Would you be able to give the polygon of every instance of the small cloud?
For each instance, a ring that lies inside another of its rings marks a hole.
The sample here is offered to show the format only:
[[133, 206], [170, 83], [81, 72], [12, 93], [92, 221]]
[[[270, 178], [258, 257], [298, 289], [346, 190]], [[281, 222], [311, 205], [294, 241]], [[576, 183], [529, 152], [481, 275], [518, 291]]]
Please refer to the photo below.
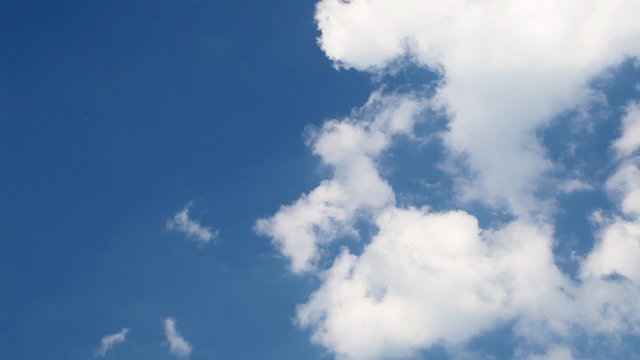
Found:
[[570, 180], [565, 182], [560, 186], [560, 190], [565, 193], [570, 193], [587, 191], [591, 191], [593, 190], [593, 186], [580, 180], [576, 179], [572, 179]]
[[120, 332], [113, 334], [104, 336], [101, 340], [101, 344], [96, 351], [96, 356], [101, 357], [105, 355], [112, 347], [125, 341], [126, 340], [126, 336], [129, 331], [127, 328], [123, 328]]
[[164, 328], [166, 337], [170, 347], [170, 352], [175, 355], [179, 357], [185, 358], [189, 356], [192, 350], [191, 345], [180, 335], [176, 329], [176, 320], [168, 316], [164, 321]]
[[640, 149], [640, 102], [632, 101], [627, 105], [625, 114], [621, 120], [622, 129], [622, 135], [612, 144], [620, 158], [632, 155], [635, 152]]
[[531, 356], [527, 359], [532, 360], [573, 360], [574, 358], [571, 349], [565, 347], [555, 346], [551, 348], [545, 353]]
[[191, 206], [191, 201], [184, 208], [174, 215], [174, 217], [168, 220], [166, 226], [167, 229], [184, 233], [188, 237], [202, 244], [210, 243], [217, 235], [219, 231], [213, 230], [209, 227], [202, 226], [198, 221], [189, 218], [189, 210]]

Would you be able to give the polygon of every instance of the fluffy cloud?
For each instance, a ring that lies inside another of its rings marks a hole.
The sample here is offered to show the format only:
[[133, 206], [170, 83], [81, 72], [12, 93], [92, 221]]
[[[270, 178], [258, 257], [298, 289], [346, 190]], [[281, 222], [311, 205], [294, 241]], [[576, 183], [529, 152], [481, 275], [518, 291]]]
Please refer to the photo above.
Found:
[[310, 136], [309, 143], [313, 150], [333, 172], [331, 179], [323, 181], [319, 186], [290, 205], [282, 206], [272, 218], [258, 220], [256, 227], [258, 232], [272, 237], [274, 243], [291, 261], [291, 267], [294, 272], [299, 273], [312, 270], [319, 255], [319, 244], [325, 244], [341, 236], [354, 234], [353, 223], [360, 214], [381, 209], [395, 202], [395, 195], [386, 181], [380, 177], [376, 165], [376, 159], [389, 145], [394, 136], [411, 132], [417, 115], [424, 106], [411, 96], [389, 95], [374, 93], [364, 107], [353, 113], [351, 117], [341, 120], [332, 120], [327, 122]]
[[[507, 1], [321, 0], [317, 6], [316, 18], [321, 34], [319, 44], [336, 65], [380, 74], [397, 65], [396, 59], [409, 55], [416, 63], [441, 73], [442, 78], [433, 97], [426, 99], [413, 95], [374, 93], [369, 102], [346, 119], [327, 121], [309, 140], [310, 147], [333, 172], [320, 186], [256, 224], [257, 231], [272, 238], [274, 245], [290, 260], [293, 273], [312, 272], [321, 278], [321, 285], [296, 311], [296, 322], [312, 332], [312, 340], [331, 351], [338, 359], [403, 359], [436, 344], [452, 349], [462, 347], [476, 337], [499, 326], [509, 326], [520, 343], [519, 357], [535, 359], [573, 359], [574, 351], [569, 345], [576, 338], [640, 333], [640, 173], [638, 156], [638, 105], [631, 102], [622, 121], [622, 135], [613, 145], [619, 165], [604, 186], [619, 209], [619, 213], [603, 216], [593, 250], [580, 260], [575, 278], [563, 273], [554, 260], [553, 200], [536, 195], [553, 165], [536, 133], [561, 115], [588, 104], [596, 94], [589, 84], [593, 78], [631, 56], [640, 55], [640, 23], [633, 14], [640, 12], [640, 3], [630, 0]], [[476, 200], [507, 211], [513, 220], [490, 228], [482, 228], [473, 214], [459, 210], [435, 212], [428, 207], [403, 209], [396, 204], [394, 191], [381, 174], [378, 158], [402, 135], [409, 137], [426, 109], [442, 111], [450, 120], [443, 139], [452, 163], [467, 167], [471, 176], [455, 176], [461, 200]], [[376, 232], [359, 252], [344, 248], [325, 269], [317, 265], [329, 243], [343, 236], [359, 237], [355, 224], [359, 219], [369, 223]], [[577, 179], [556, 179], [557, 190], [564, 193], [595, 188]]]
[[634, 159], [628, 160], [624, 162], [607, 182], [607, 187], [612, 194], [614, 196], [620, 199], [621, 205], [621, 210], [625, 213], [631, 216], [636, 216], [640, 215], [640, 170], [638, 166], [640, 163], [640, 157]]
[[536, 138], [535, 131], [551, 121], [553, 117], [588, 101], [594, 95], [588, 83], [595, 75], [631, 56], [640, 55], [640, 24], [634, 14], [640, 12], [640, 3], [633, 0], [539, 0], [438, 1], [390, 0], [323, 0], [318, 3], [316, 17], [321, 34], [318, 42], [329, 58], [341, 66], [370, 71], [378, 71], [407, 53], [418, 63], [440, 72], [444, 80], [434, 100], [450, 115], [449, 131], [444, 138], [453, 155], [463, 155], [476, 176], [472, 181], [460, 181], [462, 199], [479, 200], [494, 206], [504, 205], [519, 216], [539, 212], [547, 205], [533, 195], [540, 176], [553, 167]]
[[[502, 325], [510, 324], [525, 348], [550, 347], [546, 353], [531, 358], [572, 359], [571, 349], [553, 346], [555, 339], [571, 340], [576, 336], [607, 336], [640, 331], [640, 264], [640, 222], [635, 218], [629, 220], [613, 217], [604, 223], [594, 250], [582, 261], [578, 281], [573, 280], [556, 266], [553, 253], [553, 228], [551, 224], [532, 220], [526, 217], [518, 218], [496, 229], [481, 229], [475, 216], [463, 211], [433, 212], [428, 208], [402, 208], [390, 204], [369, 214], [377, 232], [359, 255], [343, 249], [329, 268], [320, 272], [322, 284], [296, 312], [298, 325], [312, 329], [312, 340], [330, 350], [340, 359], [392, 359], [409, 357], [422, 350], [438, 343], [452, 348], [460, 347], [478, 335]], [[617, 180], [626, 166], [612, 176], [609, 184], [624, 183], [621, 200], [622, 205], [640, 186]], [[626, 175], [625, 180], [640, 178]]]
[[[341, 359], [391, 359], [408, 357], [417, 351], [436, 344], [455, 347], [496, 326], [514, 322], [514, 331], [527, 344], [546, 346], [549, 341], [558, 337], [571, 339], [573, 332], [590, 335], [611, 335], [640, 329], [640, 307], [637, 303], [640, 269], [637, 264], [640, 234], [636, 223], [634, 232], [616, 233], [617, 228], [608, 228], [600, 245], [585, 262], [581, 284], [571, 281], [554, 264], [550, 229], [533, 224], [514, 222], [497, 231], [481, 231], [474, 217], [464, 212], [430, 213], [424, 209], [388, 209], [377, 218], [379, 232], [359, 257], [344, 250], [331, 267], [322, 274], [323, 284], [297, 311], [297, 323], [313, 330], [313, 341], [331, 350]], [[622, 275], [629, 281], [619, 281], [610, 277], [613, 273]]]
[[332, 350], [342, 359], [406, 358], [415, 351], [437, 343], [460, 344], [481, 333], [518, 316], [527, 326], [527, 331], [544, 326], [561, 333], [568, 330], [562, 319], [572, 312], [568, 295], [571, 285], [554, 265], [551, 250], [550, 229], [517, 222], [495, 232], [482, 232], [474, 217], [464, 212], [431, 213], [425, 209], [407, 209], [389, 208], [376, 217], [377, 234], [359, 257], [344, 250], [324, 275], [322, 287], [311, 296], [310, 301], [298, 308], [298, 320], [302, 326], [311, 326], [314, 330], [313, 340]]
[[629, 156], [640, 147], [640, 104], [637, 102], [632, 102], [628, 104], [626, 114], [622, 120], [622, 136], [614, 143], [614, 147], [620, 156]]
[[111, 335], [107, 335], [101, 339], [101, 343], [96, 352], [96, 356], [102, 357], [114, 346], [124, 342], [129, 331], [130, 330], [126, 328], [124, 328], [119, 332]]
[[586, 281], [585, 287], [593, 287], [594, 282], [602, 291], [594, 291], [608, 306], [606, 310], [610, 318], [622, 318], [624, 321], [614, 321], [610, 319], [593, 325], [602, 327], [632, 330], [640, 330], [640, 305], [637, 300], [640, 296], [640, 170], [640, 156], [632, 156], [640, 147], [640, 142], [630, 141], [636, 137], [639, 129], [633, 123], [633, 117], [637, 115], [637, 104], [631, 104], [622, 120], [622, 135], [613, 145], [620, 156], [625, 156], [615, 173], [608, 180], [606, 186], [620, 205], [621, 215], [602, 220], [604, 226], [599, 234], [599, 240], [591, 254], [585, 259], [582, 269], [582, 276]]
[[621, 210], [624, 214], [637, 220], [640, 216], [640, 155], [635, 155], [640, 148], [640, 105], [636, 102], [632, 102], [627, 106], [627, 110], [622, 120], [622, 132], [620, 137], [614, 142], [613, 146], [621, 160], [621, 163], [615, 173], [611, 176], [606, 185], [608, 190], [614, 197], [618, 199], [621, 205]]
[[[328, 121], [313, 137], [309, 145], [333, 171], [332, 177], [291, 205], [283, 206], [273, 217], [259, 221], [256, 228], [272, 237], [283, 254], [290, 258], [293, 272], [316, 270], [313, 266], [326, 244], [338, 236], [354, 232], [353, 223], [356, 216], [371, 223], [378, 231], [358, 255], [344, 248], [329, 267], [318, 272], [323, 284], [296, 311], [296, 320], [300, 326], [311, 329], [313, 341], [329, 349], [340, 359], [403, 358], [436, 344], [457, 348], [477, 336], [498, 326], [510, 324], [525, 348], [551, 347], [543, 354], [531, 357], [555, 359], [571, 358], [571, 349], [553, 346], [556, 339], [571, 340], [574, 335], [607, 336], [640, 331], [640, 266], [640, 226], [635, 213], [635, 194], [639, 187], [635, 158], [627, 156], [606, 184], [626, 219], [616, 216], [603, 220], [596, 247], [581, 263], [578, 281], [571, 279], [556, 266], [553, 254], [553, 224], [523, 216], [495, 229], [482, 229], [473, 215], [463, 211], [434, 212], [427, 208], [400, 208], [395, 204], [393, 191], [380, 174], [376, 158], [391, 145], [397, 134], [410, 135], [419, 107], [412, 97], [374, 94], [373, 103], [382, 104], [371, 109], [372, 100], [348, 119]], [[397, 111], [405, 101], [411, 101], [413, 111]], [[296, 251], [300, 244], [311, 247], [309, 252]], [[341, 189], [329, 197], [331, 186]], [[398, 131], [394, 123], [406, 124]], [[358, 193], [358, 183], [367, 193]]]
[[170, 352], [175, 355], [179, 357], [185, 358], [189, 356], [192, 350], [191, 346], [179, 333], [176, 328], [176, 322], [174, 318], [169, 317], [164, 320], [164, 327], [165, 335], [170, 347]]
[[172, 218], [167, 221], [166, 226], [167, 229], [177, 231], [183, 233], [188, 237], [202, 244], [205, 244], [210, 242], [216, 237], [218, 232], [213, 230], [209, 227], [202, 226], [198, 221], [194, 220], [189, 217], [189, 210], [191, 206], [190, 202]]
[[559, 188], [562, 192], [569, 193], [586, 191], [590, 191], [594, 189], [593, 186], [578, 179], [571, 179], [561, 184]]

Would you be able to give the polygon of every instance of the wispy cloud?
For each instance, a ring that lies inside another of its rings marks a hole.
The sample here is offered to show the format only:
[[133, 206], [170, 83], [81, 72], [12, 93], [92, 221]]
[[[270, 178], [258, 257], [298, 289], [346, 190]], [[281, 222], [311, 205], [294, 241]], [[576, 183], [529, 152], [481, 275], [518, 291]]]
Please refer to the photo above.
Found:
[[189, 238], [194, 240], [202, 244], [210, 243], [217, 235], [218, 231], [202, 225], [197, 221], [190, 218], [189, 215], [189, 210], [192, 204], [190, 201], [186, 206], [167, 221], [166, 226], [167, 229], [180, 232], [184, 234]]
[[192, 346], [180, 335], [176, 328], [176, 322], [174, 318], [169, 317], [164, 320], [164, 325], [165, 335], [170, 347], [170, 352], [175, 355], [179, 357], [185, 358], [189, 356], [192, 350]]
[[128, 333], [130, 329], [124, 328], [119, 332], [111, 335], [107, 335], [101, 339], [101, 343], [96, 352], [96, 356], [101, 357], [105, 355], [112, 347], [125, 341]]

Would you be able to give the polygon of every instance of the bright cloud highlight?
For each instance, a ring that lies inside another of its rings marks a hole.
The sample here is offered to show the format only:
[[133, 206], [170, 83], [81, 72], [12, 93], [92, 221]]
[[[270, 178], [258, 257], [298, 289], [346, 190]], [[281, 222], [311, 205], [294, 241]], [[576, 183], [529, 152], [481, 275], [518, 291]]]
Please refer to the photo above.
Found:
[[604, 0], [549, 0], [535, 1], [521, 0], [459, 1], [323, 0], [318, 3], [316, 17], [321, 34], [318, 42], [329, 58], [341, 66], [377, 72], [407, 54], [416, 62], [441, 73], [444, 79], [434, 99], [450, 117], [449, 130], [443, 137], [453, 156], [461, 156], [476, 175], [473, 179], [458, 179], [461, 198], [468, 200], [479, 200], [494, 206], [505, 207], [519, 215], [538, 213], [547, 206], [533, 195], [541, 176], [553, 167], [537, 140], [535, 131], [551, 122], [554, 116], [573, 109], [596, 96], [589, 86], [589, 81], [606, 69], [640, 53], [640, 24], [634, 14], [640, 12], [640, 3], [633, 0], [614, 1]]
[[298, 199], [294, 204], [281, 207], [277, 214], [272, 218], [259, 220], [256, 225], [257, 232], [273, 237], [274, 243], [291, 261], [291, 269], [298, 274], [313, 269], [318, 256], [319, 245], [328, 243], [340, 236], [354, 235], [353, 222], [362, 214], [381, 209], [395, 202], [395, 196], [389, 185], [379, 174], [376, 167], [376, 160], [390, 145], [393, 137], [410, 134], [417, 115], [425, 105], [410, 96], [384, 96], [379, 93], [373, 93], [367, 104], [343, 121], [327, 121], [322, 128], [314, 132], [308, 141], [315, 155], [319, 155], [324, 163], [333, 169], [334, 175], [332, 179], [324, 181], [314, 190]]
[[622, 136], [614, 143], [614, 147], [620, 156], [629, 156], [640, 147], [640, 104], [637, 102], [632, 102], [627, 105], [626, 114], [622, 120], [623, 129], [622, 130]]

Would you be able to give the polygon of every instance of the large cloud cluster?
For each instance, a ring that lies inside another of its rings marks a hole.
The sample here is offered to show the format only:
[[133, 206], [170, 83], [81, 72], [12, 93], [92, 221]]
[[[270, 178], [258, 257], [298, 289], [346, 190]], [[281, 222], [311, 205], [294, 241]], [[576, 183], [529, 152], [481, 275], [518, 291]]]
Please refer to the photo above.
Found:
[[441, 342], [452, 344], [462, 343], [474, 336], [518, 315], [531, 325], [540, 327], [543, 321], [551, 320], [544, 325], [565, 333], [567, 328], [561, 318], [572, 311], [568, 297], [571, 286], [554, 265], [550, 247], [549, 229], [540, 229], [527, 224], [515, 223], [497, 232], [482, 233], [474, 217], [464, 212], [430, 213], [424, 209], [393, 209], [382, 212], [375, 220], [380, 231], [359, 257], [345, 250], [323, 276], [324, 282], [308, 303], [298, 308], [298, 319], [302, 325], [314, 327], [314, 340], [348, 359], [396, 358], [408, 356], [417, 349]]
[[461, 195], [466, 199], [480, 200], [495, 205], [505, 205], [519, 215], [537, 212], [544, 206], [532, 194], [539, 177], [552, 166], [535, 138], [535, 130], [553, 119], [554, 115], [574, 108], [594, 96], [588, 82], [608, 67], [618, 64], [627, 57], [640, 55], [640, 25], [635, 14], [640, 13], [640, 3], [633, 0], [517, 0], [456, 1], [376, 0], [323, 0], [318, 3], [316, 17], [321, 34], [319, 42], [328, 57], [341, 66], [376, 72], [407, 53], [420, 64], [443, 73], [445, 82], [439, 89], [435, 99], [451, 116], [446, 141], [451, 151], [465, 155], [472, 170], [479, 174], [473, 182], [461, 184]]
[[[434, 1], [400, 0], [323, 0], [318, 3], [316, 17], [321, 34], [318, 42], [327, 55], [338, 66], [379, 73], [399, 65], [395, 60], [408, 56], [416, 63], [441, 73], [442, 79], [433, 98], [376, 92], [368, 103], [345, 119], [328, 121], [309, 139], [311, 148], [333, 171], [331, 177], [290, 205], [283, 205], [274, 216], [257, 221], [256, 230], [271, 237], [296, 273], [313, 272], [321, 278], [322, 284], [297, 311], [297, 323], [312, 330], [314, 340], [342, 359], [387, 359], [408, 357], [437, 343], [456, 350], [478, 335], [509, 323], [521, 344], [517, 357], [572, 359], [572, 340], [577, 336], [610, 336], [640, 332], [640, 206], [639, 107], [630, 102], [623, 118], [621, 136], [612, 145], [617, 168], [604, 186], [619, 209], [618, 213], [594, 216], [600, 227], [595, 248], [580, 262], [576, 277], [570, 277], [557, 266], [554, 257], [553, 201], [537, 195], [544, 177], [554, 166], [535, 134], [564, 112], [589, 104], [597, 95], [589, 85], [594, 77], [628, 58], [640, 55], [640, 2], [629, 0], [538, 0]], [[401, 135], [410, 136], [426, 108], [443, 111], [450, 121], [442, 139], [452, 162], [468, 169], [472, 176], [456, 177], [458, 200], [476, 200], [508, 212], [514, 220], [495, 228], [481, 228], [473, 214], [449, 206], [450, 211], [434, 212], [429, 207], [403, 208], [396, 204], [394, 191], [381, 174], [379, 159]], [[367, 220], [377, 231], [358, 254], [344, 248], [326, 269], [318, 266], [324, 247], [343, 236], [358, 236], [356, 221]], [[557, 191], [564, 189], [568, 182], [557, 179]]]
[[[454, 348], [485, 332], [512, 322], [515, 335], [523, 340], [523, 346], [550, 348], [549, 354], [565, 355], [571, 351], [557, 346], [556, 342], [570, 342], [574, 336], [616, 335], [640, 332], [640, 261], [640, 221], [633, 211], [633, 194], [640, 190], [639, 178], [625, 173], [638, 170], [637, 164], [624, 163], [608, 182], [612, 196], [620, 200], [622, 215], [600, 219], [602, 227], [596, 247], [581, 263], [578, 279], [572, 279], [561, 271], [554, 262], [552, 224], [520, 217], [497, 229], [482, 229], [473, 215], [463, 211], [434, 212], [427, 208], [399, 208], [390, 197], [385, 205], [372, 209], [366, 214], [378, 231], [359, 255], [343, 249], [328, 269], [319, 272], [323, 284], [297, 311], [298, 324], [313, 329], [313, 340], [345, 359], [404, 358], [435, 344], [444, 344]], [[260, 221], [263, 226], [289, 220], [281, 216], [284, 210], [288, 216], [301, 216], [305, 212], [294, 208], [299, 201], [292, 206], [285, 206], [272, 218]], [[273, 238], [277, 241], [311, 241], [315, 250], [313, 257], [319, 256], [317, 242], [308, 239], [301, 228], [299, 233], [291, 232], [288, 238]], [[330, 218], [334, 229], [351, 228], [352, 218]], [[325, 231], [325, 240], [337, 238]], [[296, 258], [290, 255], [295, 268]]]

